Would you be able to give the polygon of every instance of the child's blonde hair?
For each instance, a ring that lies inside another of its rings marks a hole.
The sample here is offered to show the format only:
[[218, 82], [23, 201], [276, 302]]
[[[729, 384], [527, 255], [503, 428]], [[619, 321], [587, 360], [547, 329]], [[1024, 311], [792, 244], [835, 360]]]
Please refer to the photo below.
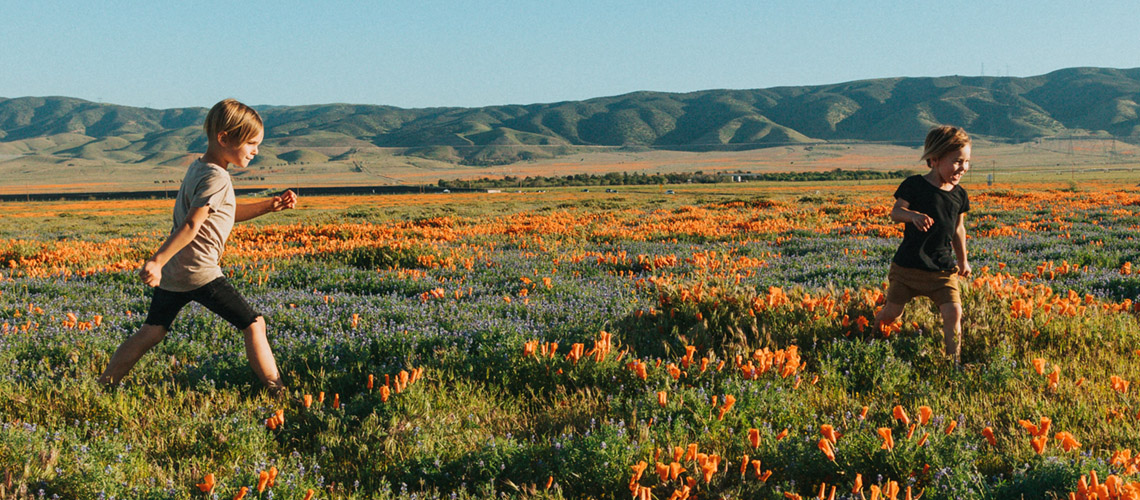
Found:
[[936, 160], [948, 153], [959, 150], [971, 144], [971, 139], [962, 128], [946, 125], [933, 128], [929, 131], [926, 137], [924, 151], [920, 161], [925, 161], [929, 166], [932, 161]]
[[234, 144], [241, 144], [251, 139], [263, 130], [263, 123], [259, 114], [252, 108], [234, 99], [226, 99], [214, 105], [208, 113], [204, 126], [209, 141], [213, 142], [218, 139], [219, 134], [223, 135], [227, 143]]

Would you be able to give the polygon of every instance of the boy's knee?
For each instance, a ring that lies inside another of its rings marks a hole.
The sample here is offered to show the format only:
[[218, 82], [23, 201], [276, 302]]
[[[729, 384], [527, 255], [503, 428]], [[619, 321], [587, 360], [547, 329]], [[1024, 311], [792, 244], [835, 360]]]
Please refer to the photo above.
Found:
[[961, 304], [950, 302], [951, 303], [946, 303], [939, 307], [944, 320], [945, 321], [952, 321], [956, 322], [961, 319], [963, 312]]
[[138, 331], [137, 334], [141, 339], [150, 345], [154, 345], [162, 341], [168, 332], [166, 328], [160, 325], [143, 324]]

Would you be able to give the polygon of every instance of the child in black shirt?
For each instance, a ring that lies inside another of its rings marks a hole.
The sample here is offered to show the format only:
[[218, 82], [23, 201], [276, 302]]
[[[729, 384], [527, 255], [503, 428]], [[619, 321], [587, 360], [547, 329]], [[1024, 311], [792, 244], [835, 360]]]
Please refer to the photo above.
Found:
[[885, 306], [875, 315], [879, 327], [895, 323], [901, 317], [905, 305], [916, 296], [929, 296], [940, 309], [943, 321], [945, 354], [958, 363], [960, 352], [962, 307], [957, 276], [967, 277], [972, 273], [967, 257], [964, 218], [969, 206], [968, 194], [958, 183], [970, 167], [971, 141], [963, 129], [940, 125], [927, 134], [922, 160], [926, 161], [931, 172], [906, 178], [894, 194], [896, 201], [890, 214], [891, 220], [905, 224], [904, 237], [892, 261], [888, 277], [889, 282]]

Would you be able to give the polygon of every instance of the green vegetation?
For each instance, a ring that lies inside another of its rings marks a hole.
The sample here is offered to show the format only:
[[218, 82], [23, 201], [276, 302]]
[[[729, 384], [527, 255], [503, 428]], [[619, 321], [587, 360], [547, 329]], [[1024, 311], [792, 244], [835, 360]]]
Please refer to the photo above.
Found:
[[859, 180], [901, 179], [914, 174], [911, 170], [880, 171], [835, 169], [830, 171], [816, 172], [797, 172], [755, 173], [739, 171], [714, 174], [706, 174], [702, 172], [686, 173], [647, 174], [635, 172], [617, 172], [598, 175], [594, 174], [579, 174], [556, 177], [545, 177], [541, 176], [520, 178], [509, 176], [497, 179], [486, 178], [475, 180], [440, 180], [437, 185], [442, 188], [484, 189], [491, 188], [534, 188], [580, 186], [598, 186], [688, 184], [692, 183], [703, 184], [731, 182], [739, 182], [736, 178], [754, 181], [807, 182]]

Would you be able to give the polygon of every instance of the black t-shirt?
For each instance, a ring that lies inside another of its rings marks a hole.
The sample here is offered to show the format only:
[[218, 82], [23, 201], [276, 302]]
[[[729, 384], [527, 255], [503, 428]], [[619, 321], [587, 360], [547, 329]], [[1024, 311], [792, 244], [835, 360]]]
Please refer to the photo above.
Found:
[[905, 224], [904, 237], [893, 259], [894, 263], [903, 267], [933, 271], [952, 271], [958, 266], [952, 245], [952, 238], [956, 230], [960, 214], [969, 211], [969, 202], [966, 190], [959, 185], [948, 191], [944, 191], [932, 185], [921, 175], [914, 175], [904, 180], [894, 194], [894, 198], [908, 201], [910, 210], [928, 215], [935, 223], [924, 233], [910, 223]]

